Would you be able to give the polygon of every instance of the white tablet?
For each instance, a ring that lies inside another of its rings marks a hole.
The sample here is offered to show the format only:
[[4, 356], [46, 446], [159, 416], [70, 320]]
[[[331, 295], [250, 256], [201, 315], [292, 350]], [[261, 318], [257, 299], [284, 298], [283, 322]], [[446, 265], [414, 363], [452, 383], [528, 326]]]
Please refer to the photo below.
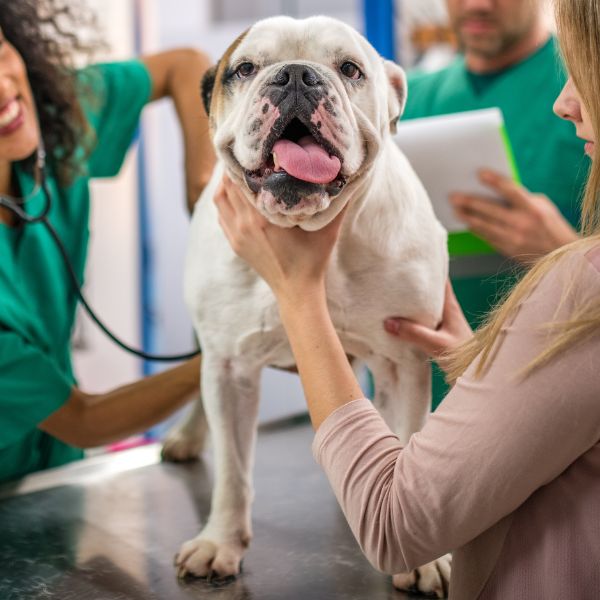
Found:
[[449, 232], [466, 231], [466, 226], [455, 218], [448, 196], [454, 192], [471, 193], [489, 197], [491, 201], [498, 201], [489, 188], [480, 183], [477, 174], [480, 169], [488, 168], [519, 181], [519, 177], [501, 111], [497, 108], [493, 108], [399, 122], [395, 141], [406, 156], [427, 190], [438, 218]]

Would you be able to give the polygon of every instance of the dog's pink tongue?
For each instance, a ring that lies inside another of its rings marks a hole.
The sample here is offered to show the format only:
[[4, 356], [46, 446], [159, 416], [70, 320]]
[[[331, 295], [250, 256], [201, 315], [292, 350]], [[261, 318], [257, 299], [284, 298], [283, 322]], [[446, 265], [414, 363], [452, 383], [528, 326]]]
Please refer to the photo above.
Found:
[[330, 156], [324, 148], [318, 145], [312, 136], [305, 136], [296, 143], [286, 139], [278, 140], [274, 146], [273, 151], [277, 159], [276, 164], [290, 175], [296, 178], [307, 182], [324, 184], [333, 181], [339, 173], [341, 166], [340, 160], [334, 156]]

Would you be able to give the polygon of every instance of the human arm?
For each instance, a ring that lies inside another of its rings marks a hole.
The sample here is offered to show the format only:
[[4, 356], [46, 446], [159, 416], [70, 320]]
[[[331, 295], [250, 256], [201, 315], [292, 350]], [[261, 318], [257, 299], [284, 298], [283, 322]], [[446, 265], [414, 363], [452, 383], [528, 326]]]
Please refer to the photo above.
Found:
[[579, 239], [577, 233], [548, 198], [541, 194], [533, 194], [517, 183], [492, 171], [485, 170], [480, 173], [480, 180], [505, 201], [503, 205], [480, 196], [458, 193], [453, 194], [450, 199], [457, 218], [465, 223], [471, 231], [490, 243], [501, 254], [527, 264], [548, 253], [566, 244]]
[[151, 101], [169, 97], [173, 100], [181, 128], [183, 138], [185, 157], [185, 174], [187, 205], [190, 213], [210, 178], [215, 161], [215, 157], [208, 130], [208, 118], [202, 104], [200, 93], [200, 83], [205, 72], [212, 65], [210, 60], [204, 53], [187, 48], [168, 51], [146, 56], [141, 59], [149, 70], [152, 83]]
[[81, 89], [81, 103], [90, 127], [90, 153], [87, 166], [90, 177], [114, 177], [119, 171], [138, 129], [142, 111], [149, 102], [167, 97], [172, 99], [180, 122], [184, 147], [186, 179], [186, 197], [190, 209], [212, 173], [214, 156], [209, 136], [207, 120], [202, 104], [200, 92], [200, 80], [209, 63], [205, 56], [194, 50], [181, 49], [147, 56], [140, 60], [95, 64], [78, 71], [77, 76]]
[[202, 106], [200, 91], [200, 82], [205, 72], [211, 65], [210, 59], [203, 53], [193, 49], [177, 49], [141, 57], [148, 70], [152, 81], [151, 101], [169, 97], [173, 100], [180, 124], [184, 143], [187, 205], [190, 212], [210, 178], [215, 161], [215, 157], [208, 129], [208, 118]]
[[143, 431], [160, 422], [191, 399], [192, 395], [199, 392], [200, 357], [174, 368], [103, 394], [88, 395], [78, 388], [73, 387], [67, 402], [38, 425], [39, 428], [65, 443], [82, 448], [95, 447], [119, 440]]
[[436, 329], [432, 329], [422, 324], [406, 319], [395, 317], [389, 317], [383, 322], [386, 331], [397, 338], [416, 346], [438, 363], [441, 369], [444, 370], [444, 353], [454, 349], [470, 339], [473, 333], [456, 298], [451, 284], [448, 279], [446, 286], [442, 321]]
[[362, 400], [346, 405], [327, 419], [316, 434], [314, 452], [326, 472], [346, 516], [365, 554], [376, 567], [387, 572], [405, 571], [463, 545], [482, 534], [527, 501], [537, 490], [559, 477], [579, 457], [597, 444], [600, 437], [600, 408], [596, 397], [600, 376], [594, 366], [599, 340], [597, 335], [567, 350], [523, 380], [517, 374], [542, 351], [548, 340], [541, 324], [570, 317], [570, 299], [560, 306], [563, 291], [570, 281], [570, 273], [583, 268], [582, 284], [573, 294], [584, 294], [583, 302], [600, 293], [600, 274], [580, 256], [562, 267], [560, 277], [548, 275], [522, 306], [515, 320], [503, 328], [500, 345], [491, 365], [481, 379], [475, 377], [473, 364], [421, 429], [403, 448], [369, 402]]
[[[253, 209], [245, 210], [244, 199], [231, 190], [231, 199], [222, 193], [216, 197], [222, 225], [235, 251], [246, 260], [269, 282], [279, 302], [282, 318], [294, 350], [316, 433], [314, 453], [323, 467], [358, 542], [374, 566], [389, 573], [406, 572], [474, 539], [526, 501], [534, 492], [557, 477], [600, 439], [600, 404], [596, 401], [600, 375], [596, 367], [598, 336], [563, 354], [522, 381], [517, 373], [540, 353], [547, 340], [540, 324], [566, 318], [570, 302], [561, 303], [562, 292], [576, 266], [584, 270], [581, 287], [589, 298], [600, 295], [600, 273], [580, 255], [560, 270], [561, 276], [547, 276], [522, 306], [515, 321], [507, 325], [500, 335], [501, 345], [483, 379], [473, 378], [472, 368], [462, 377], [420, 433], [416, 433], [404, 449], [369, 401], [361, 398], [352, 383], [352, 376], [340, 367], [345, 360], [322, 304], [295, 312], [293, 301], [309, 288], [319, 294], [329, 249], [335, 241], [324, 234], [292, 240], [293, 230], [286, 232], [254, 220]], [[310, 249], [324, 241], [325, 247]]]
[[315, 429], [336, 408], [363, 395], [330, 319], [325, 292], [325, 281], [327, 264], [340, 230], [343, 214], [338, 215], [329, 225], [317, 232], [307, 232], [298, 228], [286, 229], [270, 224], [252, 207], [233, 183], [226, 179], [215, 195], [220, 222], [235, 252], [253, 266], [272, 288], [278, 300], [281, 318], [289, 338], [302, 382], [310, 416]]

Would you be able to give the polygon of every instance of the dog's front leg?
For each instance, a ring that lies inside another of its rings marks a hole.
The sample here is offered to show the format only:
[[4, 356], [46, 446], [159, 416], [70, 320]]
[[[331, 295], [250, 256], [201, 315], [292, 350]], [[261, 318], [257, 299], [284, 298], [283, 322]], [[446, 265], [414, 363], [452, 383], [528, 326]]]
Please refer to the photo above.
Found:
[[394, 362], [382, 357], [370, 357], [366, 362], [373, 375], [375, 387], [374, 405], [382, 416], [392, 431], [396, 434], [403, 445], [407, 443], [411, 435], [422, 428], [430, 411], [431, 403], [431, 372], [430, 365], [425, 355], [408, 348], [402, 348], [398, 353], [398, 362]]
[[259, 392], [260, 367], [248, 365], [239, 360], [219, 357], [205, 350], [202, 371], [202, 386], [205, 410], [214, 448], [215, 479], [210, 516], [205, 527], [197, 537], [184, 543], [175, 560], [180, 578], [188, 574], [202, 577], [238, 575], [242, 558], [251, 538], [251, 504], [253, 492], [251, 477], [255, 442]]
[[[397, 436], [402, 444], [406, 445], [411, 435], [421, 429], [430, 410], [431, 396], [431, 369], [425, 355], [406, 347], [399, 353], [397, 364], [381, 357], [371, 358], [367, 363], [373, 374], [375, 385], [375, 393], [374, 404], [388, 425]], [[446, 555], [408, 573], [395, 574], [392, 579], [394, 587], [406, 591], [417, 591], [427, 594], [434, 594], [439, 598], [446, 597], [450, 581], [451, 555]]]

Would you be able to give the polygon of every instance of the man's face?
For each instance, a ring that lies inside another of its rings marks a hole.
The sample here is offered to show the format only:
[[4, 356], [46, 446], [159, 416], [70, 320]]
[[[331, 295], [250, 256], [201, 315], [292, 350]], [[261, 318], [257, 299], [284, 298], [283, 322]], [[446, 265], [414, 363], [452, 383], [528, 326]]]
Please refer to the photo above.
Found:
[[498, 57], [524, 39], [532, 32], [542, 10], [542, 0], [447, 0], [448, 10], [452, 26], [455, 31], [464, 52], [488, 58]]

